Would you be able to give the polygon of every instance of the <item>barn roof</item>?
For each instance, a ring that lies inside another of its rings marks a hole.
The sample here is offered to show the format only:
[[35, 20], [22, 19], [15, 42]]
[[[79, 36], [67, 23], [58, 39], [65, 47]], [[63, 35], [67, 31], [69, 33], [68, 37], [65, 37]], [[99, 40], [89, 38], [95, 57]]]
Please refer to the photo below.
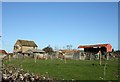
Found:
[[93, 45], [81, 45], [77, 47], [80, 48], [91, 48], [98, 47], [96, 48], [101, 47], [106, 47], [107, 51], [108, 52], [112, 52], [112, 46], [109, 44], [97, 44]]
[[35, 53], [46, 52], [40, 49], [30, 49], [25, 52], [23, 53]]
[[34, 41], [22, 40], [17, 40], [22, 46], [26, 46], [33, 47], [37, 47], [37, 46]]
[[80, 52], [80, 50], [60, 50], [63, 52], [67, 53], [76, 52]]
[[6, 54], [8, 53], [4, 50], [0, 50], [0, 53], [2, 54]]
[[94, 45], [81, 45], [77, 47], [80, 48], [86, 48], [99, 47], [106, 47], [108, 45], [112, 46], [109, 44], [96, 44]]

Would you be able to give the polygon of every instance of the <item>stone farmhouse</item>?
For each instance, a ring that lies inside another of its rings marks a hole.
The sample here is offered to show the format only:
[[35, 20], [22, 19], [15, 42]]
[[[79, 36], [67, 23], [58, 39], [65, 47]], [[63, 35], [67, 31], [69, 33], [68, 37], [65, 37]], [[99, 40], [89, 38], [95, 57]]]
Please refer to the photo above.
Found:
[[24, 55], [28, 50], [33, 49], [37, 49], [38, 46], [36, 45], [34, 41], [22, 40], [17, 40], [14, 46], [14, 48], [13, 53], [16, 54], [20, 54]]

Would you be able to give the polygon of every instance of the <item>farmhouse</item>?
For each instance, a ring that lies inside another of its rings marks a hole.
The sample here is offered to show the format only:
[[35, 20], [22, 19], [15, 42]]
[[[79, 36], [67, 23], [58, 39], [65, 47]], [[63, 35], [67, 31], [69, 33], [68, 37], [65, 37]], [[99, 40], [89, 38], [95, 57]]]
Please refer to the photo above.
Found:
[[26, 51], [30, 50], [31, 49], [37, 49], [38, 46], [36, 45], [34, 41], [22, 40], [17, 40], [14, 46], [14, 52], [13, 50], [14, 54], [20, 54], [24, 55]]

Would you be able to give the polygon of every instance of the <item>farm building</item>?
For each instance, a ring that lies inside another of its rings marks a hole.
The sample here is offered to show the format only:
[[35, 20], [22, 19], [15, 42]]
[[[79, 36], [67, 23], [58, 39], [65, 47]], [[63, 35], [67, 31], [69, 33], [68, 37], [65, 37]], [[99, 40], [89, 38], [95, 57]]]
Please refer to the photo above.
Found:
[[[97, 59], [100, 59], [100, 55], [99, 54], [100, 51], [102, 55], [102, 58], [106, 58], [109, 59], [109, 53], [112, 52], [112, 46], [110, 44], [96, 44], [96, 45], [80, 45], [80, 46], [78, 46], [78, 48], [84, 48], [84, 52], [86, 52], [87, 55], [86, 57], [89, 57], [89, 59], [91, 59], [91, 57], [94, 58], [95, 55]], [[106, 53], [107, 53], [107, 54]], [[85, 56], [84, 57], [85, 57]]]
[[24, 53], [29, 55], [32, 54], [36, 53], [43, 54], [46, 52], [40, 49], [30, 49], [25, 52]]
[[22, 40], [17, 40], [14, 46], [14, 52], [13, 50], [14, 54], [23, 54], [24, 55], [25, 54], [27, 50], [32, 49], [37, 49], [38, 46], [36, 45], [34, 41]]
[[25, 56], [30, 56], [34, 58], [36, 55], [37, 57], [37, 59], [43, 59], [47, 58], [47, 54], [45, 53], [46, 52], [40, 49], [30, 49], [25, 52], [24, 53]]
[[80, 51], [78, 50], [60, 50], [61, 53], [65, 53], [66, 60], [67, 59], [74, 59], [78, 58], [79, 54]]
[[7, 52], [4, 50], [0, 50], [0, 59], [3, 58], [7, 57]]
[[5, 55], [7, 55], [7, 52], [4, 50], [0, 50], [0, 54]]
[[100, 51], [103, 52], [112, 52], [112, 46], [109, 44], [97, 44], [95, 45], [81, 45], [77, 47], [80, 48], [84, 48], [84, 52], [91, 52], [96, 53]]

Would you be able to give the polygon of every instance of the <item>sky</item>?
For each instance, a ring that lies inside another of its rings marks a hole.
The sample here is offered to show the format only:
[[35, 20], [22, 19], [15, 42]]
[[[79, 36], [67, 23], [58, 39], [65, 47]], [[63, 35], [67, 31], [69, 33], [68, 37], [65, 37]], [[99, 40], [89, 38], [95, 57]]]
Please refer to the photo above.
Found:
[[80, 45], [98, 44], [102, 44], [107, 43], [111, 44], [114, 49], [117, 50], [118, 48], [118, 3], [116, 2], [3, 2], [2, 5], [2, 49], [4, 49], [9, 52], [13, 51], [13, 47], [15, 43], [18, 39], [35, 41], [35, 42], [38, 46], [38, 48], [42, 49], [47, 46], [49, 45], [54, 48], [56, 47], [59, 49], [66, 48], [66, 45], [72, 45], [72, 48], [75, 49]]

